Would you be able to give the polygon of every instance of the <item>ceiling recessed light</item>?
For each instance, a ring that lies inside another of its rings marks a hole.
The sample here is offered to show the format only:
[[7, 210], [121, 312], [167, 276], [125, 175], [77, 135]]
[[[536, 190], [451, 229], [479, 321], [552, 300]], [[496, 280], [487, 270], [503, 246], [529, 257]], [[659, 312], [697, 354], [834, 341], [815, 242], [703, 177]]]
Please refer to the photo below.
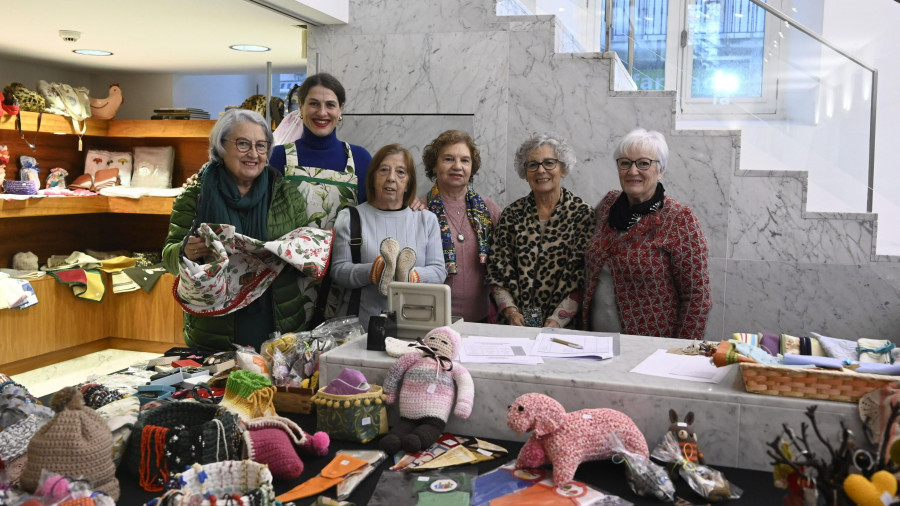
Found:
[[83, 55], [102, 56], [108, 56], [114, 54], [111, 52], [102, 50], [86, 49], [78, 49], [73, 51], [74, 53]]
[[244, 44], [239, 44], [235, 45], [228, 46], [233, 50], [250, 52], [263, 52], [268, 51], [271, 49], [265, 46]]

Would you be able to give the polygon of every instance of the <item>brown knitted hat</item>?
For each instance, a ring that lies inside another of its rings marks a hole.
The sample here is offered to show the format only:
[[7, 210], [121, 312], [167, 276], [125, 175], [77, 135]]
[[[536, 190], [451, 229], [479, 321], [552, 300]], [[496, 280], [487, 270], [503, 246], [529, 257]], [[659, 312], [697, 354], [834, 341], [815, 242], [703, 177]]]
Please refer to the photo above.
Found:
[[93, 409], [84, 406], [83, 398], [79, 390], [73, 387], [67, 387], [54, 394], [49, 406], [56, 412], [54, 417], [35, 433], [28, 445], [26, 466], [20, 478], [20, 486], [28, 492], [35, 492], [43, 469], [73, 478], [83, 478], [91, 483], [94, 490], [105, 492], [115, 500], [119, 498], [119, 485], [115, 475], [116, 471], [112, 458], [112, 436], [107, 424]]

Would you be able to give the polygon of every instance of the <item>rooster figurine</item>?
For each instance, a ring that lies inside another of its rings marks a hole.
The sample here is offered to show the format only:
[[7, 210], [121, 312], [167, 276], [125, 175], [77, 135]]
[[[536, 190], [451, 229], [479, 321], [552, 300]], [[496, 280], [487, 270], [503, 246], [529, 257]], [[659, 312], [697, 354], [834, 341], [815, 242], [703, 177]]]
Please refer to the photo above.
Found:
[[108, 97], [100, 99], [90, 98], [91, 116], [96, 119], [113, 119], [120, 106], [124, 101], [122, 91], [117, 83], [110, 85]]

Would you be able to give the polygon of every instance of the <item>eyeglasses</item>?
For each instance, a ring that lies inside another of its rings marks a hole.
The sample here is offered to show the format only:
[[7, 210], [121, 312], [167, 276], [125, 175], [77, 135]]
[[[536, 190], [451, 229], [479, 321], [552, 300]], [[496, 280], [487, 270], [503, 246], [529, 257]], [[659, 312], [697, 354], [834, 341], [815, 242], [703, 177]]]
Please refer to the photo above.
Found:
[[270, 142], [266, 141], [258, 141], [254, 143], [248, 139], [242, 138], [238, 138], [233, 141], [236, 148], [240, 153], [247, 153], [253, 147], [255, 147], [256, 153], [264, 155], [268, 153]]
[[659, 160], [654, 160], [646, 158], [640, 158], [636, 160], [632, 160], [625, 158], [620, 158], [616, 160], [618, 169], [622, 171], [627, 171], [634, 163], [638, 170], [645, 171], [649, 169], [654, 162], [659, 162]]
[[543, 166], [546, 171], [550, 171], [554, 170], [559, 162], [559, 160], [554, 158], [548, 158], [539, 162], [535, 161], [530, 161], [523, 163], [524, 167], [527, 172], [536, 172], [540, 166]]

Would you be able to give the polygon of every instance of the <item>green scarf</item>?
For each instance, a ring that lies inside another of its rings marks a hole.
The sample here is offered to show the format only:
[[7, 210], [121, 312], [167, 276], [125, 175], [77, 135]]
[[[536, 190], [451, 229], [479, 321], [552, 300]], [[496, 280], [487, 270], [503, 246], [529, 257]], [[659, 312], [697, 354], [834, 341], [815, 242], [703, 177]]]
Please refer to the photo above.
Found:
[[251, 188], [243, 197], [234, 182], [228, 174], [225, 166], [217, 162], [209, 162], [202, 168], [202, 184], [197, 213], [197, 223], [205, 223], [230, 224], [235, 226], [236, 232], [261, 240], [269, 240], [267, 229], [267, 217], [271, 194], [270, 176], [268, 167], [254, 180]]

